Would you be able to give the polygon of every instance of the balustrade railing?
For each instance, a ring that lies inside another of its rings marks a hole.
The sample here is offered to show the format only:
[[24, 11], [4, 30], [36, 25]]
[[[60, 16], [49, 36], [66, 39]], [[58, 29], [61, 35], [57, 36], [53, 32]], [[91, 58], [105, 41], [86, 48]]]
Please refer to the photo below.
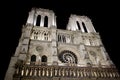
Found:
[[64, 66], [41, 66], [33, 65], [35, 66], [31, 65], [24, 65], [20, 67], [17, 67], [15, 72], [14, 77], [95, 77], [100, 78], [98, 77], [103, 78], [107, 78], [116, 77], [120, 77], [119, 73], [118, 72], [115, 68], [96, 68], [88, 67], [90, 68], [86, 67], [78, 67], [72, 66], [74, 67]]

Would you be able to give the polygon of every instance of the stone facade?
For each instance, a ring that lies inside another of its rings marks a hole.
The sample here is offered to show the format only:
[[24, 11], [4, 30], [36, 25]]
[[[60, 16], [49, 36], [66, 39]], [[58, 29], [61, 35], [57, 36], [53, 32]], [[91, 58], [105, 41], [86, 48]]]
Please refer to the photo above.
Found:
[[26, 25], [23, 25], [21, 38], [20, 38], [18, 46], [17, 46], [15, 54], [11, 59], [8, 69], [6, 73], [5, 80], [109, 80], [119, 80], [120, 76], [115, 66], [109, 57], [102, 43], [99, 33], [95, 31], [95, 30], [90, 19], [86, 16], [71, 15], [69, 19], [68, 26], [67, 24], [66, 30], [58, 29], [57, 28], [56, 21], [56, 17], [53, 11], [52, 10], [37, 8], [33, 8], [29, 13], [28, 19], [26, 23]]

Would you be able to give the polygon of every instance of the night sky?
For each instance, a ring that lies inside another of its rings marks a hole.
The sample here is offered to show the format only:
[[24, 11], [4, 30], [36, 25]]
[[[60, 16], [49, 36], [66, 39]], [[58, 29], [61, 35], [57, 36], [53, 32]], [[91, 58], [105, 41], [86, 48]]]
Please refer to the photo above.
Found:
[[22, 25], [25, 25], [28, 17], [28, 13], [31, 9], [33, 7], [49, 9], [54, 11], [56, 16], [57, 16], [57, 25], [59, 29], [65, 29], [68, 22], [68, 20], [70, 16], [70, 14], [83, 15], [88, 16], [91, 20], [97, 32], [99, 32], [103, 43], [105, 47], [105, 48], [109, 55], [111, 59], [118, 69], [119, 71], [120, 69], [120, 59], [119, 54], [120, 54], [119, 50], [119, 46], [120, 40], [117, 38], [120, 38], [119, 33], [120, 35], [119, 26], [119, 18], [117, 17], [120, 17], [118, 11], [119, 13], [119, 7], [116, 2], [108, 1], [110, 2], [99, 1], [97, 0], [93, 2], [87, 1], [82, 1], [78, 0], [78, 1], [75, 0], [71, 1], [67, 0], [69, 1], [60, 0], [62, 1], [55, 0], [57, 1], [47, 0], [49, 1], [42, 0], [44, 1], [38, 0], [39, 1], [35, 0], [31, 1], [30, 0], [26, 1], [17, 0], [11, 4], [5, 6], [7, 7], [2, 9], [4, 10], [2, 11], [3, 15], [5, 15], [4, 19], [2, 19], [4, 26], [0, 26], [2, 27], [1, 32], [1, 40], [2, 40], [1, 44], [2, 49], [1, 56], [2, 57], [0, 61], [1, 65], [0, 72], [1, 73], [0, 77], [1, 79], [0, 80], [4, 80], [3, 79], [4, 76], [8, 67], [11, 56], [15, 55], [14, 54], [20, 38], [21, 34]]

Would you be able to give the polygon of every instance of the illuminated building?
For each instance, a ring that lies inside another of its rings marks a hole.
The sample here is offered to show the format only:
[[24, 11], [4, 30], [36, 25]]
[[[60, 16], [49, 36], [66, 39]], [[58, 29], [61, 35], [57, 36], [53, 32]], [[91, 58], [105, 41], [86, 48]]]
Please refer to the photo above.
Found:
[[105, 49], [100, 37], [99, 33], [95, 30], [91, 21], [87, 16], [83, 16], [72, 14], [69, 19], [68, 23], [66, 27], [66, 30], [58, 29], [57, 28], [56, 17], [53, 11], [52, 10], [37, 8], [33, 8], [29, 13], [29, 15], [27, 21], [25, 25], [23, 25], [21, 39], [20, 37], [19, 43], [16, 49], [14, 56], [11, 57], [11, 60], [8, 69], [6, 73], [5, 80], [119, 80], [120, 78], [118, 71], [113, 63], [109, 57], [109, 56]]

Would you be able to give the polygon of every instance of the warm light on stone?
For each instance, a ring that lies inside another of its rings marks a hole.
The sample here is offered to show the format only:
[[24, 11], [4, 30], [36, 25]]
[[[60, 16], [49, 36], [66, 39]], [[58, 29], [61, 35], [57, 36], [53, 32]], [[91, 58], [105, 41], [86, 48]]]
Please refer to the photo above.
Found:
[[118, 71], [108, 55], [101, 40], [99, 33], [97, 32], [96, 31], [93, 25], [91, 20], [86, 16], [83, 16], [72, 14], [71, 15], [68, 22], [66, 29], [67, 30], [57, 29], [56, 21], [56, 17], [53, 11], [52, 10], [37, 8], [33, 8], [29, 13], [28, 19], [27, 20], [26, 25], [23, 25], [21, 37], [19, 41], [19, 45], [17, 46], [15, 54], [11, 58], [11, 60], [8, 69], [6, 73], [5, 80], [119, 80], [120, 78]]

